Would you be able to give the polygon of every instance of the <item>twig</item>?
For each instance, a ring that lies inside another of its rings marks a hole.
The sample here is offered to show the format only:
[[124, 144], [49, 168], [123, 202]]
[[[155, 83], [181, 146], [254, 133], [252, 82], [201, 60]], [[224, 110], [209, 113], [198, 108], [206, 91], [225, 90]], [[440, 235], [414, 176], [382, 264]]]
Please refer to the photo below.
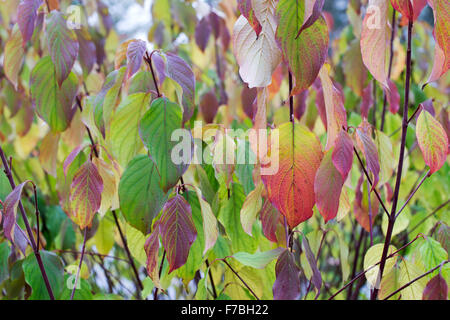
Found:
[[155, 88], [156, 88], [158, 98], [162, 96], [160, 92], [159, 87], [157, 83], [157, 82], [154, 70], [152, 63], [152, 59], [151, 58], [153, 54], [156, 51], [154, 51], [149, 55], [147, 51], [144, 59], [148, 65], [150, 69], [154, 83]]
[[209, 262], [207, 258], [205, 262], [206, 264], [206, 265], [209, 270], [208, 272], [211, 284], [213, 291], [213, 295], [214, 299], [217, 299], [217, 293], [211, 271], [209, 268]]
[[71, 294], [70, 300], [73, 300], [77, 285], [80, 273], [80, 269], [81, 270], [84, 257], [86, 244], [87, 238], [87, 232], [88, 228], [86, 227], [85, 226], [84, 233], [84, 237], [81, 254], [80, 260], [76, 276], [73, 288]]
[[[18, 206], [22, 216], [28, 236], [29, 243], [30, 243], [33, 250], [35, 256], [47, 290], [51, 300], [55, 299], [53, 292], [46, 273], [39, 250], [34, 239], [32, 230], [29, 223], [26, 213], [21, 200], [19, 199]], [[7, 177], [11, 186], [12, 190], [14, 190], [16, 186], [14, 180], [5, 155], [3, 150], [0, 146], [0, 156], [3, 164], [4, 170]]]
[[450, 261], [449, 260], [445, 261], [444, 261], [435, 267], [423, 274], [417, 277], [401, 287], [383, 299], [386, 300], [398, 293], [412, 284], [417, 281], [431, 273], [440, 268], [444, 265]]
[[450, 203], [450, 200], [447, 200], [447, 201], [436, 208], [429, 214], [415, 225], [409, 232], [410, 233], [416, 229], [420, 225], [437, 212], [443, 208]]
[[[166, 254], [166, 252], [164, 249], [163, 255], [160, 266], [159, 273], [159, 278], [161, 278], [163, 266]], [[154, 300], [158, 300], [158, 287], [155, 288], [154, 296]]]
[[410, 201], [414, 195], [418, 190], [425, 180], [428, 178], [430, 170], [428, 170], [426, 174], [422, 179], [420, 182], [410, 194], [408, 198], [400, 209], [395, 215], [395, 217], [396, 219], [399, 215]]
[[239, 279], [252, 294], [257, 300], [260, 300], [256, 294], [254, 292], [249, 286], [240, 276], [231, 266], [225, 259], [224, 259], [220, 261], [223, 261], [230, 269]]

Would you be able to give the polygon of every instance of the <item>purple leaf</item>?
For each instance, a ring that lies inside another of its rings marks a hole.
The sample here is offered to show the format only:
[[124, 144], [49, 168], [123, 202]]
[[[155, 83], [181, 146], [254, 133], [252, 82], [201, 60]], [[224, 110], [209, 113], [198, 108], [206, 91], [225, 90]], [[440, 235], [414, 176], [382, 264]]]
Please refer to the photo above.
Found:
[[78, 55], [79, 46], [75, 32], [67, 27], [67, 22], [62, 13], [57, 11], [52, 11], [46, 19], [46, 30], [47, 42], [49, 50], [56, 72], [57, 81], [60, 86], [70, 73], [73, 66]]
[[350, 136], [345, 130], [341, 130], [336, 140], [335, 139], [335, 144], [332, 155], [332, 159], [333, 163], [336, 168], [340, 173], [344, 181], [346, 180], [349, 173], [351, 169], [353, 161], [353, 142]]
[[300, 35], [301, 35], [302, 31], [313, 25], [316, 20], [321, 16], [324, 3], [325, 0], [316, 0], [314, 4], [313, 10], [311, 15], [304, 23], [298, 32], [296, 36], [297, 39]]
[[146, 42], [141, 40], [137, 40], [129, 43], [127, 51], [128, 71], [128, 78], [129, 78], [138, 71], [141, 66], [145, 52], [146, 52]]
[[91, 71], [96, 61], [96, 48], [95, 44], [92, 40], [90, 35], [85, 29], [75, 30], [79, 44], [79, 58], [83, 71], [84, 75], [87, 76]]
[[361, 117], [367, 119], [370, 108], [372, 108], [374, 100], [373, 99], [373, 85], [372, 80], [363, 91], [363, 93], [361, 105]]
[[207, 15], [201, 19], [198, 23], [195, 30], [195, 39], [196, 43], [201, 50], [203, 52], [204, 52], [209, 40], [212, 31], [210, 23], [210, 22]]
[[4, 204], [4, 220], [3, 225], [4, 233], [5, 237], [11, 241], [12, 243], [17, 244], [19, 248], [23, 251], [24, 246], [24, 238], [27, 239], [20, 228], [16, 222], [17, 210], [24, 186], [30, 181], [26, 181], [21, 184], [15, 187], [13, 191], [6, 197]]
[[249, 118], [253, 119], [255, 112], [255, 108], [254, 108], [257, 95], [257, 89], [255, 88], [249, 88], [247, 84], [243, 84], [243, 89], [241, 93], [241, 100], [243, 109], [245, 113]]
[[219, 107], [219, 103], [217, 100], [216, 93], [215, 95], [214, 91], [210, 91], [208, 92], [202, 96], [199, 107], [201, 113], [206, 123], [211, 123], [213, 122], [216, 115]]
[[181, 58], [174, 54], [170, 52], [166, 54], [167, 64], [167, 76], [169, 77], [180, 85], [183, 91], [182, 99], [182, 103], [184, 108], [183, 119], [183, 123], [189, 120], [192, 116], [194, 111], [195, 103], [195, 79], [194, 74], [188, 64]]
[[154, 223], [153, 231], [152, 232], [146, 241], [144, 247], [147, 257], [146, 266], [147, 264], [147, 272], [149, 276], [152, 280], [155, 286], [156, 287], [160, 288], [158, 264], [159, 248], [160, 248], [159, 241], [160, 229], [159, 224], [159, 220]]
[[448, 294], [448, 286], [446, 280], [442, 277], [440, 273], [439, 274], [432, 278], [427, 284], [423, 292], [423, 295], [422, 300], [447, 300]]
[[80, 145], [73, 150], [72, 151], [65, 160], [63, 164], [63, 167], [64, 175], [67, 176], [67, 173], [68, 169], [74, 160], [78, 155], [85, 147], [86, 146]]
[[262, 31], [262, 27], [255, 15], [252, 4], [252, 0], [238, 0], [238, 7], [241, 13], [248, 21], [254, 30], [257, 36], [259, 36], [260, 32]]
[[320, 294], [320, 290], [322, 285], [322, 280], [320, 272], [317, 266], [317, 262], [315, 257], [311, 249], [308, 241], [305, 235], [302, 238], [302, 246], [305, 252], [305, 255], [313, 273], [311, 281], [317, 289], [318, 291], [317, 295]]
[[113, 26], [113, 21], [111, 15], [109, 14], [109, 10], [107, 6], [101, 1], [98, 1], [97, 4], [98, 13], [100, 14], [102, 21], [104, 27], [106, 31], [106, 35], [108, 35]]
[[165, 204], [162, 215], [160, 219], [160, 231], [163, 245], [166, 250], [170, 268], [169, 273], [181, 267], [186, 263], [191, 245], [195, 240], [197, 236], [197, 232], [193, 221], [191, 208], [188, 202], [180, 195], [176, 195]]
[[276, 264], [275, 268], [276, 278], [275, 282], [273, 286], [273, 294], [274, 300], [297, 300], [300, 296], [300, 281], [299, 277], [300, 273], [300, 270], [294, 260], [294, 255], [287, 248], [279, 257]]
[[42, 4], [42, 0], [22, 0], [18, 6], [17, 17], [18, 15], [18, 22], [19, 28], [22, 34], [23, 44], [25, 45], [27, 41], [31, 39], [35, 26], [37, 15], [37, 11], [41, 4]]
[[296, 96], [296, 103], [294, 113], [295, 111], [295, 116], [298, 120], [302, 120], [301, 119], [304, 114], [306, 110], [307, 105], [306, 104], [306, 100], [309, 94], [309, 92], [308, 90], [304, 90]]

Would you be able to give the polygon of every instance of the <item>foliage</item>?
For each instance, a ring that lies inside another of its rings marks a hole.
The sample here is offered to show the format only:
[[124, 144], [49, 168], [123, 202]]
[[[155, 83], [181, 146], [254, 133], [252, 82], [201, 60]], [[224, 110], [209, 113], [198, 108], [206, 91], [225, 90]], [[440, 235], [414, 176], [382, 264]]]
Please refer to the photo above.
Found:
[[[231, 1], [151, 0], [151, 25], [142, 38], [120, 32], [107, 0], [0, 0], [0, 168], [0, 298], [10, 299], [447, 299], [450, 277], [448, 261], [449, 235], [449, 73], [449, 2], [445, 0], [346, 0], [348, 23], [340, 30], [326, 0], [243, 0]], [[432, 12], [434, 25], [422, 19], [422, 12]], [[128, 1], [143, 10], [150, 1]]]

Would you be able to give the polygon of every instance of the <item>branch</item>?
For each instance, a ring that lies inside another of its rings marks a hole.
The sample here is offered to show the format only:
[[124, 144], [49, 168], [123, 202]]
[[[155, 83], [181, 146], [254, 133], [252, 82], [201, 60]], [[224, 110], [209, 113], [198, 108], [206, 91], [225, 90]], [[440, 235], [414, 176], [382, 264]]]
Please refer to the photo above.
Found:
[[[159, 278], [161, 278], [163, 265], [164, 264], [164, 260], [166, 255], [166, 251], [164, 250], [159, 271]], [[154, 296], [154, 300], [158, 300], [158, 287], [155, 288]]]
[[254, 292], [249, 286], [240, 276], [231, 266], [225, 259], [220, 260], [223, 261], [230, 269], [239, 279], [252, 294], [257, 300], [260, 300], [256, 294]]
[[206, 265], [209, 270], [208, 272], [209, 276], [213, 291], [213, 295], [214, 299], [217, 299], [217, 293], [211, 271], [209, 268], [210, 267], [208, 259], [207, 258], [205, 262], [206, 264]]
[[[54, 300], [55, 298], [50, 284], [40, 255], [39, 250], [34, 239], [32, 230], [29, 223], [26, 213], [21, 200], [19, 198], [19, 202], [18, 206], [20, 211], [27, 231], [28, 237], [29, 242], [33, 250], [35, 256], [47, 290], [51, 300]], [[5, 173], [8, 179], [12, 189], [14, 190], [16, 186], [7, 160], [3, 150], [0, 146], [0, 155], [3, 165]]]
[[159, 90], [158, 84], [157, 83], [155, 74], [154, 69], [152, 64], [152, 60], [151, 58], [153, 54], [156, 51], [154, 51], [149, 55], [147, 51], [146, 54], [146, 56], [144, 58], [145, 61], [148, 65], [150, 69], [154, 83], [155, 88], [156, 88], [158, 98], [162, 96]]
[[[413, 27], [413, 22], [409, 20], [408, 27], [408, 45], [406, 61], [406, 79], [403, 111], [402, 134], [399, 158], [396, 181], [391, 212], [388, 223], [382, 256], [378, 275], [378, 279], [382, 279], [387, 255], [391, 240], [393, 230], [396, 218], [395, 213], [397, 209], [403, 167], [406, 144], [406, 138], [408, 126], [408, 115], [409, 95], [412, 69], [411, 62], [412, 31]], [[375, 288], [372, 292], [371, 296], [371, 300], [375, 300], [378, 294], [379, 289]]]
[[422, 179], [420, 182], [416, 187], [410, 194], [408, 198], [400, 209], [395, 215], [395, 218], [399, 217], [398, 216], [403, 210], [410, 201], [414, 195], [418, 190], [425, 180], [428, 178], [430, 170], [428, 170], [426, 174]]
[[441, 209], [443, 208], [450, 203], [450, 200], [447, 200], [447, 201], [436, 208], [429, 214], [419, 222], [409, 231], [410, 233], [415, 230], [415, 229], [429, 218], [432, 216]]
[[444, 265], [450, 261], [448, 260], [446, 261], [444, 261], [435, 267], [423, 274], [417, 277], [409, 282], [403, 286], [396, 290], [385, 298], [384, 299], [385, 301], [396, 294], [422, 278], [433, 272]]

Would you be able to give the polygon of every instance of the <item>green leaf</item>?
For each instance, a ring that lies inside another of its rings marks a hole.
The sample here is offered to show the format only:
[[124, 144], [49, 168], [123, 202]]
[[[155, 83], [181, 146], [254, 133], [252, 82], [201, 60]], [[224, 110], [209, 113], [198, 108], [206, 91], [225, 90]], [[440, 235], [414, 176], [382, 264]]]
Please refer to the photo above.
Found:
[[8, 41], [6, 42], [4, 50], [4, 61], [3, 65], [5, 74], [8, 79], [14, 86], [17, 91], [18, 87], [18, 79], [24, 55], [24, 50], [22, 44], [22, 36], [20, 31], [16, 26], [13, 32]]
[[232, 258], [234, 258], [244, 265], [247, 266], [258, 269], [264, 269], [268, 264], [279, 256], [286, 248], [277, 248], [272, 250], [263, 252], [257, 252], [253, 254], [250, 254], [246, 252], [240, 252], [233, 254]]
[[[73, 300], [93, 300], [92, 288], [88, 281], [85, 280], [80, 278], [79, 280], [78, 278], [78, 284], [79, 288], [76, 289], [74, 295]], [[62, 300], [70, 300], [72, 289], [71, 289], [67, 286], [65, 286], [62, 294], [60, 298]], [[64, 278], [64, 283], [70, 283], [70, 281], [74, 281], [74, 278], [70, 279], [75, 275], [72, 275], [66, 274]]]
[[153, 218], [159, 213], [167, 199], [167, 197], [159, 186], [159, 176], [156, 167], [148, 156], [144, 155], [138, 155], [129, 164], [122, 176], [119, 185], [119, 199], [122, 212], [125, 218], [129, 224], [146, 234], [148, 234], [151, 230]]
[[53, 132], [60, 132], [65, 130], [69, 125], [76, 110], [73, 106], [74, 99], [78, 89], [78, 81], [75, 73], [70, 73], [65, 81], [59, 87], [56, 78], [55, 68], [50, 57], [46, 56], [39, 61], [31, 72], [30, 84], [31, 88], [31, 96], [36, 105], [36, 110], [39, 116], [49, 125]]
[[[174, 148], [180, 143], [177, 141], [173, 141], [172, 136], [176, 130], [181, 129], [182, 123], [182, 109], [175, 103], [171, 102], [166, 98], [158, 98], [152, 102], [150, 109], [142, 118], [140, 126], [140, 133], [142, 140], [149, 151], [156, 164], [161, 177], [160, 184], [161, 188], [166, 192], [171, 188], [175, 186], [182, 175], [188, 167], [192, 154], [184, 154], [184, 148], [180, 151]], [[192, 138], [189, 134], [189, 141], [182, 141], [182, 146], [190, 147], [192, 152]], [[174, 157], [181, 157], [181, 163], [174, 163]]]
[[6, 279], [9, 277], [8, 259], [11, 251], [10, 247], [7, 241], [2, 243], [0, 243], [0, 284]]
[[118, 107], [112, 118], [109, 137], [112, 149], [112, 152], [122, 167], [126, 167], [129, 161], [142, 149], [143, 145], [139, 137], [139, 124], [143, 115], [147, 109], [152, 95], [143, 93], [137, 93], [127, 96]]
[[[47, 276], [55, 298], [59, 298], [64, 288], [64, 267], [61, 258], [54, 253], [42, 250], [40, 253]], [[24, 272], [26, 282], [32, 287], [32, 293], [29, 299], [32, 300], [49, 300], [49, 296], [40, 270], [34, 254], [30, 254], [25, 260], [22, 267]]]

